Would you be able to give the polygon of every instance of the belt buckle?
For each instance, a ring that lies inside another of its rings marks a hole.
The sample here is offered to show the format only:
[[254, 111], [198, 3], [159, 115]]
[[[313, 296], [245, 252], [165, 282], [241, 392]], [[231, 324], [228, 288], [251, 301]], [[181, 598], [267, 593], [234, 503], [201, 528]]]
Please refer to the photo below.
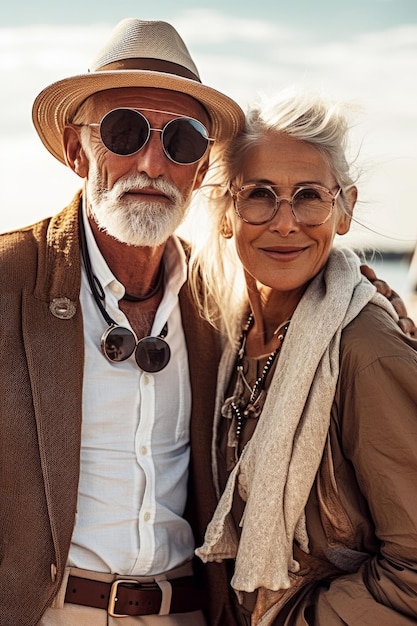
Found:
[[118, 614], [114, 612], [116, 607], [115, 606], [118, 599], [117, 594], [118, 586], [123, 583], [132, 584], [136, 584], [140, 586], [140, 583], [131, 579], [118, 579], [113, 582], [111, 588], [108, 605], [107, 611], [109, 616], [119, 618], [127, 617], [130, 615], [124, 614]]

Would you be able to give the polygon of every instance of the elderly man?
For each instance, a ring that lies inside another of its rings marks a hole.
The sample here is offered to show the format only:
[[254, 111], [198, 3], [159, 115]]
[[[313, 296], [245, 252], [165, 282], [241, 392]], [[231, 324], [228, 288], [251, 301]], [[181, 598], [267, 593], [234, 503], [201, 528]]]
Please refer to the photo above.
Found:
[[[0, 237], [1, 279], [2, 409], [0, 568], [0, 622], [2, 626], [162, 625], [235, 624], [227, 602], [227, 579], [215, 565], [212, 580], [204, 585], [192, 569], [193, 550], [214, 507], [214, 492], [210, 481], [210, 435], [219, 344], [216, 335], [195, 313], [186, 284], [186, 251], [174, 233], [205, 174], [212, 142], [232, 137], [243, 124], [243, 112], [233, 100], [200, 82], [198, 72], [180, 36], [168, 23], [130, 19], [121, 22], [95, 60], [88, 74], [67, 78], [44, 89], [33, 104], [33, 122], [42, 141], [53, 156], [70, 167], [84, 181], [83, 189], [58, 216]], [[208, 478], [203, 490], [192, 487], [195, 469]], [[188, 487], [191, 496], [185, 513]]]

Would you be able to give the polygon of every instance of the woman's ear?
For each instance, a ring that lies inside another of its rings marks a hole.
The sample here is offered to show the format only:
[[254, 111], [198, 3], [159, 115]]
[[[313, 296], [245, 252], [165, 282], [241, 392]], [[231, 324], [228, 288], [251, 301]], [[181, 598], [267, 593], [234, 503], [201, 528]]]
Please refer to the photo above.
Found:
[[227, 213], [223, 215], [223, 216], [220, 223], [220, 232], [223, 237], [227, 239], [229, 239], [233, 237], [233, 228], [229, 219], [229, 217]]
[[358, 192], [356, 187], [352, 186], [347, 190], [343, 194], [343, 199], [344, 207], [342, 211], [340, 211], [338, 223], [336, 232], [340, 235], [344, 235], [349, 231], [354, 208], [357, 200]]
[[87, 157], [80, 141], [79, 130], [72, 126], [69, 125], [65, 127], [63, 137], [65, 159], [67, 164], [76, 174], [82, 178], [84, 178], [88, 175], [89, 163]]

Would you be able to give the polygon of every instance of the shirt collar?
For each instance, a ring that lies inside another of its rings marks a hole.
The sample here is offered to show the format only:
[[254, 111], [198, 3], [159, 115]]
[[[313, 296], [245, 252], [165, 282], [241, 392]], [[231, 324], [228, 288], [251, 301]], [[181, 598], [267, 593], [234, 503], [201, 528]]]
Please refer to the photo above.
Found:
[[[185, 252], [177, 235], [173, 234], [168, 240], [164, 252], [163, 259], [165, 271], [165, 279], [164, 298], [161, 304], [162, 307], [167, 292], [174, 296], [178, 296], [180, 290], [184, 284], [187, 278], [187, 264]], [[124, 287], [113, 274], [100, 251], [91, 228], [87, 215], [85, 204], [83, 202], [83, 220], [88, 250], [94, 274], [104, 289], [114, 282], [119, 284]]]

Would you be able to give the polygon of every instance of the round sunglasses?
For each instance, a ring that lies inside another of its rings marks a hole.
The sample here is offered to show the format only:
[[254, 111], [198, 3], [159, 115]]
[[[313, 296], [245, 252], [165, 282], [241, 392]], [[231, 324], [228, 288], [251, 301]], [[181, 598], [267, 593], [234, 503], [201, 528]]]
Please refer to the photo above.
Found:
[[149, 139], [152, 131], [160, 132], [162, 146], [165, 154], [172, 162], [182, 165], [189, 165], [197, 162], [203, 158], [207, 151], [210, 143], [215, 140], [209, 137], [206, 127], [199, 121], [193, 118], [185, 116], [177, 116], [165, 124], [162, 129], [152, 128], [149, 121], [141, 111], [157, 112], [172, 115], [178, 115], [170, 112], [147, 109], [117, 108], [105, 114], [100, 123], [91, 123], [85, 125], [99, 128], [101, 140], [105, 147], [111, 152], [120, 156], [130, 156], [136, 154], [145, 146]]
[[103, 333], [101, 340], [101, 349], [103, 354], [109, 361], [118, 363], [127, 360], [134, 352], [137, 365], [144, 371], [152, 373], [158, 372], [165, 368], [170, 359], [170, 347], [164, 339], [168, 332], [168, 324], [165, 325], [159, 336], [155, 337], [149, 336], [145, 337], [138, 341], [134, 333], [128, 328], [119, 326], [114, 323]]

